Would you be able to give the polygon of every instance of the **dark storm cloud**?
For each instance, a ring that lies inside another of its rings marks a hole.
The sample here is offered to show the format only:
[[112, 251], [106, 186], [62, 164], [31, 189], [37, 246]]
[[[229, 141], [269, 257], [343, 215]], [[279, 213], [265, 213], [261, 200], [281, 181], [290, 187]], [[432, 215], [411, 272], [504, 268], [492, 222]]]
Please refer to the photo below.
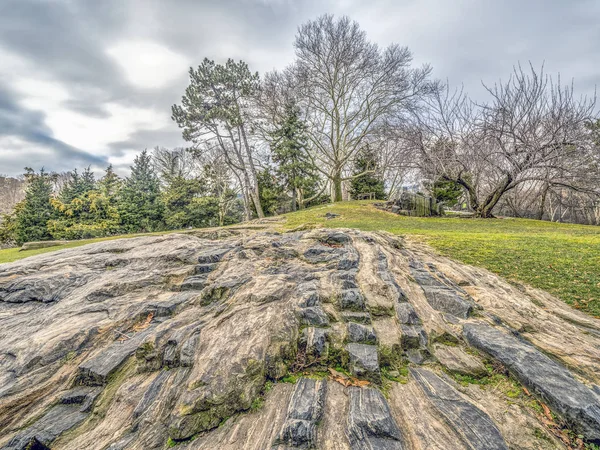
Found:
[[[247, 61], [252, 69], [261, 72], [282, 68], [293, 60], [293, 40], [298, 25], [323, 13], [347, 15], [358, 21], [372, 39], [384, 46], [394, 42], [407, 46], [413, 51], [416, 63], [431, 63], [436, 77], [464, 86], [476, 99], [485, 98], [481, 80], [488, 84], [507, 78], [515, 64], [531, 61], [538, 68], [543, 62], [549, 74], [561, 73], [564, 82], [575, 78], [576, 91], [591, 95], [599, 82], [600, 2], [594, 0], [556, 1], [433, 0], [322, 0], [224, 0], [220, 1], [66, 0], [2, 0], [0, 4], [0, 59], [3, 51], [17, 56], [27, 63], [21, 73], [6, 76], [42, 77], [60, 84], [68, 93], [68, 99], [58, 102], [25, 104], [26, 95], [4, 80], [0, 60], [0, 147], [0, 172], [19, 173], [34, 153], [36, 160], [51, 169], [87, 165], [102, 166], [111, 158], [124, 168], [132, 152], [156, 146], [183, 146], [179, 128], [169, 120], [170, 105], [178, 102], [187, 83], [187, 68], [207, 57], [221, 62], [230, 57]], [[182, 58], [187, 63], [165, 68], [181, 74], [155, 89], [131, 82], [126, 72], [106, 50], [118, 44], [137, 41], [157, 43]], [[91, 135], [89, 148], [76, 148], [66, 143], [70, 141], [63, 122], [61, 141], [50, 125], [58, 107], [90, 120], [111, 120], [110, 104], [135, 111], [146, 110], [162, 116], [161, 123], [140, 125], [125, 113], [114, 126], [132, 124], [124, 139], [117, 137], [96, 150], [97, 141], [106, 140], [102, 134]], [[20, 152], [14, 137], [48, 151]]]

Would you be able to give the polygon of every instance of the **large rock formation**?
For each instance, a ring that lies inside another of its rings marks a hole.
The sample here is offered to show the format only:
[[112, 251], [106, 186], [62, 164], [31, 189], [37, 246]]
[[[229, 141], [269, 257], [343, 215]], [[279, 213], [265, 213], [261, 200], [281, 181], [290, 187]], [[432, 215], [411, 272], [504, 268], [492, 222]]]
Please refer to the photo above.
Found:
[[268, 227], [240, 228], [109, 241], [32, 257], [15, 263], [0, 265], [0, 449], [50, 449], [215, 449], [527, 449], [580, 448], [600, 438], [600, 322], [574, 310], [543, 292], [509, 284], [481, 269], [464, 266], [435, 255], [425, 247], [386, 234], [324, 229], [279, 233]]

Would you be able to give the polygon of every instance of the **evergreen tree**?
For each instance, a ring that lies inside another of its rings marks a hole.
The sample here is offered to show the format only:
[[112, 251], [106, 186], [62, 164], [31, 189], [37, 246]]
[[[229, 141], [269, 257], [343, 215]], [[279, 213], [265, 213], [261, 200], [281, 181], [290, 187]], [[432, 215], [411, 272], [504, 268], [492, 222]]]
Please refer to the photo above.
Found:
[[51, 203], [51, 199], [53, 188], [53, 183], [52, 176], [42, 169], [37, 175], [31, 168], [26, 168], [25, 178], [28, 184], [26, 190], [25, 198], [22, 203], [16, 210], [16, 215], [14, 223], [14, 238], [17, 244], [21, 244], [25, 242], [51, 239], [52, 237], [47, 228], [48, 221], [55, 217], [56, 213]]
[[200, 213], [196, 210], [198, 206], [197, 198], [202, 191], [202, 185], [199, 179], [187, 179], [181, 176], [176, 176], [171, 178], [161, 194], [161, 198], [164, 206], [164, 214], [166, 227], [170, 229], [175, 229], [206, 226], [206, 222], [210, 220], [210, 214], [206, 215]]
[[271, 135], [271, 150], [273, 161], [278, 164], [277, 175], [282, 181], [284, 188], [292, 193], [292, 210], [296, 211], [297, 207], [303, 208], [305, 204], [307, 191], [313, 190], [318, 182], [317, 171], [308, 154], [308, 139], [306, 135], [307, 125], [301, 120], [299, 108], [291, 104], [286, 104], [284, 119], [278, 123], [276, 130]]
[[69, 182], [65, 185], [57, 198], [50, 201], [57, 212], [57, 218], [48, 222], [48, 229], [54, 238], [61, 239], [82, 239], [105, 236], [115, 234], [119, 231], [118, 213], [113, 200], [105, 193], [102, 182], [96, 182], [93, 172], [88, 166], [80, 176], [76, 169], [72, 172]]
[[260, 199], [265, 215], [276, 215], [278, 211], [284, 193], [282, 187], [278, 182], [277, 178], [268, 167], [257, 173], [258, 178], [259, 194]]
[[105, 175], [99, 180], [98, 184], [98, 188], [102, 194], [108, 198], [112, 203], [116, 202], [116, 198], [119, 191], [122, 185], [122, 181], [116, 173], [114, 172], [112, 164], [107, 167], [105, 171]]
[[153, 168], [151, 157], [145, 149], [140, 155], [136, 156], [133, 167], [132, 165], [130, 177], [126, 178], [119, 196], [118, 207], [119, 214], [122, 226], [128, 232], [153, 231], [160, 229], [162, 226], [162, 204], [160, 200], [160, 187], [159, 180]]
[[354, 165], [353, 177], [351, 180], [350, 194], [352, 198], [357, 199], [362, 194], [373, 194], [374, 198], [381, 200], [386, 198], [384, 186], [384, 182], [378, 172], [376, 153], [367, 145], [358, 152]]
[[65, 185], [59, 194], [59, 198], [62, 203], [69, 203], [74, 199], [96, 188], [96, 181], [94, 175], [89, 166], [88, 166], [80, 176], [76, 168], [71, 172], [69, 181]]

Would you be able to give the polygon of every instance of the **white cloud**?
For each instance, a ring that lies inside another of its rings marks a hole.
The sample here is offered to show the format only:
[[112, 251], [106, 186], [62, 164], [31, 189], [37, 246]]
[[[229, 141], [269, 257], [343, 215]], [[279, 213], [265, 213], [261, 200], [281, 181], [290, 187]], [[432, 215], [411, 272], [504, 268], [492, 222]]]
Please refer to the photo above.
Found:
[[186, 58], [162, 45], [148, 41], [123, 41], [108, 49], [106, 53], [117, 61], [124, 72], [129, 82], [138, 87], [148, 89], [155, 89], [163, 87], [185, 74], [189, 65]]

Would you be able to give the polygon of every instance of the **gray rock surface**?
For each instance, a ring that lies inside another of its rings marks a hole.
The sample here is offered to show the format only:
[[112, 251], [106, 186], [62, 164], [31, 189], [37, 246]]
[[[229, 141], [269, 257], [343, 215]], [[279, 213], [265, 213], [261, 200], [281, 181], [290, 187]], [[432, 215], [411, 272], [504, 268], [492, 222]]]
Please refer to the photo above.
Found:
[[461, 318], [466, 318], [471, 315], [475, 307], [474, 303], [463, 291], [456, 286], [445, 283], [445, 278], [441, 277], [434, 271], [434, 267], [430, 266], [426, 268], [421, 264], [412, 261], [410, 265], [411, 273], [415, 280], [421, 286], [430, 305], [435, 309], [455, 316]]
[[349, 356], [349, 362], [350, 370], [354, 376], [367, 379], [375, 383], [380, 383], [380, 372], [378, 360], [378, 353], [377, 346], [357, 343], [350, 343], [346, 346]]
[[[383, 233], [320, 229], [283, 233], [274, 229], [280, 218], [236, 227], [107, 241], [35, 256], [0, 267], [0, 448], [20, 449], [29, 445], [56, 450], [162, 450], [175, 443], [182, 450], [249, 450], [309, 448], [332, 450], [422, 448], [436, 450], [485, 448], [476, 438], [491, 420], [508, 448], [563, 450], [564, 446], [530, 406], [531, 398], [522, 394], [508, 398], [493, 382], [462, 386], [431, 374], [445, 368], [452, 372], [487, 377], [481, 370], [484, 356], [467, 350], [467, 342], [501, 361], [527, 388], [566, 421], [568, 435], [595, 439], [598, 395], [586, 386], [600, 385], [600, 321], [587, 317], [547, 294], [526, 289], [521, 292], [495, 275], [439, 257], [424, 246]], [[429, 285], [484, 311], [466, 320], [463, 312], [426, 298]], [[483, 323], [491, 317], [520, 331], [532, 344]], [[423, 278], [411, 277], [410, 263], [424, 273]], [[496, 431], [488, 427], [487, 439], [498, 443]], [[404, 376], [405, 365], [421, 376]], [[465, 339], [452, 339], [465, 327]], [[577, 368], [576, 378], [565, 367]], [[284, 382], [302, 378], [296, 385]]]
[[403, 436], [384, 397], [378, 390], [371, 388], [362, 388], [350, 387], [349, 392], [349, 409], [347, 423], [347, 434], [351, 450], [402, 450], [407, 448], [403, 443]]
[[464, 442], [467, 447], [476, 450], [509, 450], [499, 430], [489, 416], [464, 398], [449, 384], [432, 372], [426, 369], [416, 369], [410, 369], [411, 374], [415, 379], [423, 391]]
[[317, 448], [317, 426], [323, 415], [324, 404], [327, 385], [326, 381], [318, 381], [313, 379], [301, 378], [296, 384], [289, 404], [285, 422], [280, 432], [275, 441], [275, 446], [284, 445], [290, 449], [310, 449]]
[[377, 344], [377, 337], [373, 327], [364, 325], [358, 323], [352, 322], [348, 322], [347, 327], [348, 335], [347, 335], [349, 343], [350, 342], [368, 344]]
[[464, 325], [464, 338], [473, 346], [487, 353], [507, 367], [533, 394], [539, 397], [566, 420], [573, 428], [590, 440], [600, 440], [600, 400], [588, 387], [576, 380], [569, 371], [529, 344], [486, 324], [469, 324]]

